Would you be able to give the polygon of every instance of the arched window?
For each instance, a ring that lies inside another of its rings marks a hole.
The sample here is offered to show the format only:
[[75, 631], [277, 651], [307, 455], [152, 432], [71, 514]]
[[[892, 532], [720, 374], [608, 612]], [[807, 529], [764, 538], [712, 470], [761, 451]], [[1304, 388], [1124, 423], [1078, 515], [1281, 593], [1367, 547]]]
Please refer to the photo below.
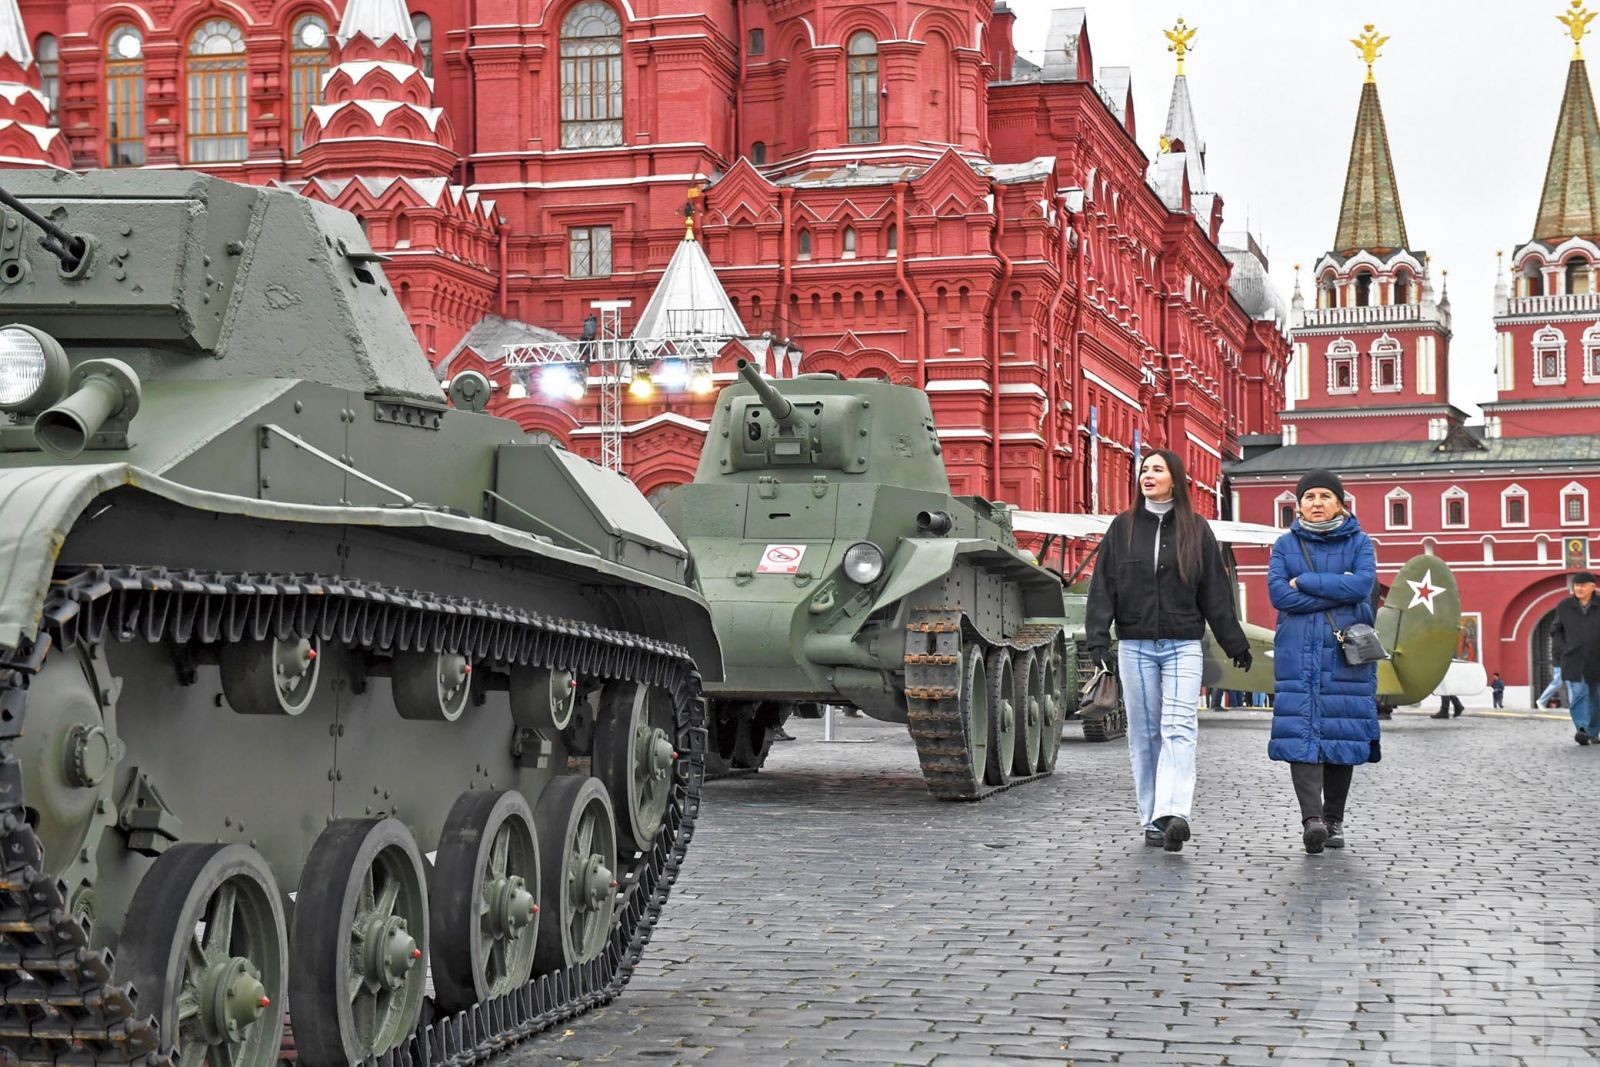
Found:
[[1296, 517], [1297, 501], [1292, 491], [1284, 491], [1275, 499], [1275, 514], [1277, 527], [1288, 529]]
[[1544, 295], [1543, 263], [1537, 259], [1529, 259], [1521, 269], [1518, 281], [1519, 295], [1528, 297]]
[[431, 18], [424, 14], [419, 13], [411, 15], [411, 20], [418, 50], [422, 61], [422, 73], [428, 77], [433, 77], [433, 30]]
[[1389, 530], [1409, 530], [1411, 526], [1411, 495], [1403, 489], [1397, 488], [1388, 493], [1385, 499], [1386, 505], [1385, 528]]
[[1528, 492], [1519, 485], [1513, 484], [1501, 492], [1502, 525], [1508, 527], [1526, 527], [1528, 523]]
[[1335, 274], [1331, 271], [1327, 271], [1320, 279], [1317, 286], [1317, 307], [1325, 309], [1332, 308], [1337, 305]]
[[809, 231], [803, 229], [798, 232], [797, 245], [797, 259], [808, 262], [812, 256], [812, 239]]
[[59, 91], [59, 47], [57, 39], [52, 34], [41, 34], [37, 39], [34, 51], [40, 77], [41, 92], [47, 100], [50, 119], [53, 124], [56, 119]]
[[322, 102], [322, 78], [328, 67], [328, 32], [326, 23], [318, 14], [306, 14], [295, 22], [291, 36], [290, 67], [291, 93], [291, 145], [293, 154], [298, 157], [303, 147], [305, 122], [311, 107]]
[[842, 235], [842, 250], [841, 259], [855, 259], [857, 252], [857, 232], [852, 226], [845, 226]]
[[561, 23], [561, 84], [562, 148], [604, 147], [622, 145], [622, 29], [619, 17], [609, 5], [593, 0], [586, 0], [571, 9]]
[[1600, 383], [1600, 321], [1588, 328], [1581, 337], [1584, 353], [1584, 380], [1589, 383]]
[[1567, 379], [1565, 358], [1566, 342], [1565, 334], [1556, 326], [1546, 326], [1535, 333], [1532, 340], [1534, 367], [1533, 381], [1535, 385], [1564, 385]]
[[1574, 294], [1586, 293], [1590, 291], [1590, 264], [1582, 255], [1574, 254], [1567, 259], [1564, 265], [1564, 273], [1565, 293]]
[[880, 141], [878, 51], [877, 42], [870, 33], [860, 32], [851, 37], [848, 44], [848, 139], [850, 143], [871, 143]]
[[1457, 486], [1452, 486], [1441, 495], [1442, 526], [1446, 528], [1463, 528], [1469, 526], [1468, 497], [1466, 491]]
[[106, 166], [113, 167], [142, 165], [145, 159], [144, 122], [145, 108], [142, 34], [134, 25], [124, 24], [113, 29], [107, 39], [106, 62]]
[[1409, 271], [1403, 269], [1396, 272], [1393, 287], [1393, 304], [1402, 305], [1411, 303], [1412, 283], [1412, 276]]
[[767, 158], [767, 147], [765, 142], [757, 141], [752, 144], [751, 151], [751, 162], [755, 165], [765, 165]]
[[899, 238], [897, 225], [891, 223], [887, 228], [886, 241], [886, 256], [892, 258], [898, 256], [899, 248]]
[[201, 163], [242, 160], [248, 156], [247, 117], [247, 62], [243, 35], [237, 26], [225, 19], [212, 19], [203, 23], [190, 38], [187, 62], [188, 123], [186, 133], [189, 163]]
[[1355, 276], [1355, 306], [1365, 307], [1371, 304], [1373, 276], [1370, 272], [1362, 271]]

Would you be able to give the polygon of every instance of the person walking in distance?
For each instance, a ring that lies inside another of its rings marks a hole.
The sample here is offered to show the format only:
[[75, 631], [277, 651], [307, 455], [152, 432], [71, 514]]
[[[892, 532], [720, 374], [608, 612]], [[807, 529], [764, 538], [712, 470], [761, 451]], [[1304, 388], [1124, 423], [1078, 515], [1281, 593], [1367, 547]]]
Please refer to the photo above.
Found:
[[1567, 690], [1569, 712], [1575, 727], [1574, 741], [1581, 746], [1600, 739], [1600, 698], [1595, 689], [1600, 683], [1600, 607], [1595, 601], [1596, 578], [1592, 573], [1585, 571], [1574, 575], [1571, 580], [1571, 595], [1558, 604], [1552, 631], [1552, 641]]
[[1436, 719], [1448, 719], [1452, 717], [1452, 707], [1455, 717], [1459, 717], [1465, 709], [1458, 695], [1446, 693], [1441, 695], [1441, 699], [1439, 711], [1430, 717]]
[[1374, 622], [1371, 594], [1377, 579], [1375, 549], [1354, 515], [1345, 510], [1342, 482], [1331, 471], [1315, 470], [1305, 475], [1297, 485], [1298, 517], [1272, 547], [1267, 580], [1271, 600], [1277, 612], [1274, 665], [1276, 690], [1269, 758], [1288, 762], [1300, 810], [1303, 846], [1310, 854], [1344, 846], [1343, 825], [1354, 766], [1381, 759], [1375, 663], [1348, 664], [1338, 636], [1349, 625]]
[[1237, 618], [1231, 582], [1211, 528], [1193, 509], [1184, 465], [1176, 453], [1160, 450], [1149, 453], [1140, 465], [1140, 500], [1113, 520], [1103, 536], [1088, 598], [1085, 643], [1090, 658], [1105, 671], [1111, 668], [1111, 627], [1116, 626], [1118, 672], [1128, 713], [1130, 758], [1140, 821], [1146, 843], [1178, 852], [1191, 835], [1190, 822], [1196, 772], [1198, 706], [1203, 662], [1202, 640], [1207, 626], [1235, 666], [1247, 671], [1253, 661], [1248, 641]]
[[1503, 708], [1503, 704], [1505, 685], [1503, 678], [1499, 672], [1494, 672], [1491, 684], [1492, 700], [1492, 706], [1497, 709]]

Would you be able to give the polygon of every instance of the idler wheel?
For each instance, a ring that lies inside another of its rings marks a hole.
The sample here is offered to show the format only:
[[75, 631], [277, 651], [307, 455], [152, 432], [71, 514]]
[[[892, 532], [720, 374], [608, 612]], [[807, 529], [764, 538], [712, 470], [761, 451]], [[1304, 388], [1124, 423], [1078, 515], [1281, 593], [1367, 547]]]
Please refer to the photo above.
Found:
[[228, 643], [220, 651], [221, 678], [226, 701], [237, 713], [298, 716], [309, 706], [314, 696], [320, 672], [318, 643], [305, 638], [269, 639]]
[[530, 808], [521, 793], [469, 791], [458, 797], [445, 822], [434, 864], [430, 905], [432, 940], [430, 955], [436, 1002], [446, 1013], [453, 1013], [523, 985], [532, 971], [539, 920], [539, 860]]
[[1013, 667], [1019, 704], [1018, 710], [1019, 730], [1013, 767], [1015, 775], [1022, 777], [1034, 774], [1038, 769], [1042, 736], [1042, 672], [1038, 656], [1032, 651], [1015, 655]]
[[989, 757], [991, 711], [990, 707], [988, 675], [981, 646], [970, 642], [964, 647], [962, 657], [962, 682], [959, 696], [961, 711], [967, 727], [969, 769], [974, 782], [981, 786], [984, 779]]
[[668, 805], [678, 756], [673, 737], [673, 703], [667, 691], [630, 682], [609, 683], [602, 691], [594, 747], [593, 767], [606, 786], [617, 818], [618, 845], [623, 853], [648, 851], [660, 831]]
[[422, 858], [406, 825], [391, 819], [335, 820], [318, 836], [301, 873], [291, 939], [289, 993], [294, 1005], [294, 1031], [299, 1061], [311, 1067], [342, 1067], [382, 1054], [406, 1041], [417, 1023], [425, 991], [426, 967], [421, 964], [428, 941], [429, 917]]
[[159, 857], [141, 881], [127, 913], [118, 957], [117, 978], [134, 983], [140, 1012], [151, 1012], [157, 1019], [163, 1044], [172, 1046], [178, 1063], [254, 1067], [270, 1067], [277, 1062], [284, 1017], [286, 966], [286, 926], [278, 889], [270, 870], [259, 854], [245, 845], [191, 844], [174, 845]]
[[1019, 731], [1019, 719], [1022, 708], [1018, 698], [1015, 674], [1009, 649], [994, 649], [987, 657], [990, 749], [984, 779], [989, 785], [1003, 785], [1012, 781]]
[[535, 965], [541, 974], [598, 957], [603, 950], [610, 935], [618, 890], [616, 836], [612, 808], [605, 786], [594, 777], [570, 776], [553, 779], [541, 794], [534, 814], [541, 873], [541, 909]]

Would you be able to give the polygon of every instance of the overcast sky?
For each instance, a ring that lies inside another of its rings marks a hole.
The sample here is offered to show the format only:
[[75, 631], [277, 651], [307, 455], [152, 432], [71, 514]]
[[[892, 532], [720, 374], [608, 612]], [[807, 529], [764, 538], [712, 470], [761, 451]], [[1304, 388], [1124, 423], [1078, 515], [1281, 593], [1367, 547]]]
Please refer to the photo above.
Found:
[[[1225, 198], [1225, 231], [1249, 225], [1269, 254], [1272, 274], [1286, 300], [1292, 290], [1294, 263], [1303, 264], [1302, 278], [1332, 243], [1364, 70], [1352, 39], [1369, 20], [1391, 37], [1375, 67], [1410, 244], [1433, 257], [1436, 289], [1441, 271], [1448, 270], [1453, 319], [1450, 399], [1465, 407], [1493, 396], [1493, 298], [1496, 250], [1509, 251], [1531, 236], [1572, 45], [1555, 16], [1566, 10], [1566, 0], [1412, 0], [1404, 4], [1371, 0], [1319, 5], [1271, 0], [1090, 0], [1085, 4], [1095, 65], [1132, 67], [1138, 142], [1153, 157], [1164, 125], [1175, 65], [1162, 32], [1180, 16], [1198, 30], [1186, 69], [1213, 190]], [[1037, 60], [1048, 26], [1052, 0], [1009, 0], [1018, 17], [1016, 40], [1023, 53]], [[1600, 54], [1600, 34], [1586, 38], [1592, 71]]]

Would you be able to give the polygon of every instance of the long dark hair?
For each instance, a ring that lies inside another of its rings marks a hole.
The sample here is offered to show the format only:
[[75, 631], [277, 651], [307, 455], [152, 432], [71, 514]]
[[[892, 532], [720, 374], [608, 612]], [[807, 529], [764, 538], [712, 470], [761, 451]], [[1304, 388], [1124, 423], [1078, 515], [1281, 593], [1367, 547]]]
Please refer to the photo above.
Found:
[[[1176, 554], [1180, 579], [1184, 585], [1195, 585], [1204, 571], [1202, 553], [1205, 540], [1204, 520], [1195, 513], [1189, 491], [1189, 482], [1183, 460], [1171, 450], [1159, 449], [1148, 452], [1138, 463], [1141, 474], [1144, 462], [1153, 457], [1163, 458], [1173, 481], [1172, 496]], [[1141, 489], [1128, 512], [1129, 521], [1126, 525], [1128, 539], [1131, 546], [1134, 515], [1145, 506]]]

